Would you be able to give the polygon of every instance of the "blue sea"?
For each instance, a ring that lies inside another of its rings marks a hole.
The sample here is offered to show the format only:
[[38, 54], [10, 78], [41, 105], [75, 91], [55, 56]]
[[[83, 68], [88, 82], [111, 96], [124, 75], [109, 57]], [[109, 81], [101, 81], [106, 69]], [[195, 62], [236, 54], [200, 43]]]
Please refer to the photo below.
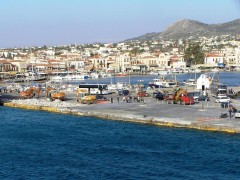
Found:
[[0, 107], [1, 116], [0, 127], [0, 179], [126, 179], [130, 180], [141, 179], [187, 179], [240, 179], [240, 135], [215, 132], [211, 132], [177, 128], [169, 128], [117, 121], [104, 120], [90, 117], [83, 117], [50, 113], [39, 111], [33, 111], [3, 107]]
[[[140, 82], [146, 86], [147, 87], [150, 81], [151, 82], [152, 82], [154, 78], [158, 78], [160, 76], [154, 75], [142, 75], [144, 76], [138, 75], [131, 75], [133, 76], [120, 77], [116, 77], [95, 79], [90, 79], [74, 81], [65, 81], [65, 83], [75, 84], [86, 83], [102, 83], [106, 84], [115, 83], [124, 83], [139, 84]], [[229, 72], [223, 71], [221, 71], [216, 73], [212, 72], [204, 72], [210, 75], [209, 76], [216, 80], [220, 80], [220, 82], [229, 86], [240, 86], [240, 82], [239, 78], [240, 76], [240, 72], [238, 71], [233, 71]], [[179, 73], [181, 74], [176, 74], [176, 80], [181, 84], [183, 84], [183, 81], [189, 79], [193, 79], [195, 78], [195, 74], [189, 73], [183, 73], [185, 74]], [[165, 75], [166, 79], [175, 79], [175, 75], [174, 74]], [[196, 75], [196, 79], [200, 77], [199, 76], [203, 73], [197, 73]]]

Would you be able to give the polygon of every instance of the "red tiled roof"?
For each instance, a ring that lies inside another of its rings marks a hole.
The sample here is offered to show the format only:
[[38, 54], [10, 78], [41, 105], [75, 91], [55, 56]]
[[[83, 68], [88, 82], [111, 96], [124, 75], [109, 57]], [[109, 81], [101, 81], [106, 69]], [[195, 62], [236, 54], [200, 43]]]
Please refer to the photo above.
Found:
[[0, 63], [5, 64], [12, 64], [6, 60], [0, 60]]
[[48, 61], [49, 63], [52, 62], [61, 62], [59, 60], [49, 59]]
[[175, 58], [181, 58], [179, 56], [175, 55], [173, 56], [171, 56], [170, 59]]
[[217, 54], [210, 53], [212, 54], [208, 54], [207, 57], [223, 57], [221, 55]]

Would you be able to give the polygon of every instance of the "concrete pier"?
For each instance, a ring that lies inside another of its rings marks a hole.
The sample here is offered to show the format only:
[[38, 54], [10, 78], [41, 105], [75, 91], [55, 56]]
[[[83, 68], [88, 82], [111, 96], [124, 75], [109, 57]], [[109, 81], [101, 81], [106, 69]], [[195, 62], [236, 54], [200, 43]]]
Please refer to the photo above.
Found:
[[[106, 119], [151, 124], [162, 126], [175, 127], [188, 128], [212, 131], [219, 131], [231, 133], [240, 133], [240, 120], [233, 117], [220, 118], [221, 113], [228, 113], [227, 108], [221, 108], [219, 104], [214, 102], [215, 99], [211, 97], [211, 101], [203, 102], [199, 102], [194, 105], [188, 105], [168, 104], [163, 101], [158, 101], [151, 97], [144, 97], [144, 103], [135, 102], [127, 103], [121, 101], [118, 103], [115, 95], [113, 99], [113, 103], [85, 105], [87, 104], [80, 104], [76, 102], [76, 94], [72, 93], [68, 93], [66, 96], [68, 101], [56, 101], [52, 102], [43, 97], [36, 99], [31, 99], [21, 100], [16, 97], [12, 100], [4, 103], [4, 106], [21, 108], [35, 110], [42, 110], [50, 112], [68, 114], [83, 116], [91, 116]], [[231, 104], [240, 110], [240, 100], [233, 99]]]

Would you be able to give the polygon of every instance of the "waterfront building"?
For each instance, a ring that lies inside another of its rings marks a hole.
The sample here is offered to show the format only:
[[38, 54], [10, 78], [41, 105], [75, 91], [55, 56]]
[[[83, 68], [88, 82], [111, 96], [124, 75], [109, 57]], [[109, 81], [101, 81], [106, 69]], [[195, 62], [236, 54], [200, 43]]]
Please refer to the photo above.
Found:
[[12, 64], [17, 68], [15, 70], [19, 72], [26, 72], [27, 70], [27, 65], [26, 61], [14, 60], [10, 62], [12, 63], [10, 64]]
[[170, 59], [170, 66], [174, 69], [185, 69], [186, 67], [186, 62], [184, 60], [183, 55], [173, 55], [175, 56], [171, 56]]
[[207, 66], [212, 67], [222, 67], [226, 66], [224, 64], [224, 59], [222, 55], [218, 54], [215, 54], [211, 53], [209, 54], [205, 57], [204, 62]]
[[0, 72], [5, 72], [14, 71], [18, 71], [18, 67], [15, 65], [11, 63], [7, 60], [0, 60]]
[[160, 52], [158, 56], [158, 61], [157, 62], [158, 66], [162, 68], [163, 69], [169, 68], [170, 64], [170, 62], [169, 55], [165, 53], [161, 52]]
[[145, 64], [147, 69], [150, 70], [154, 70], [158, 68], [159, 67], [158, 62], [158, 57], [156, 55], [148, 54], [148, 55], [140, 57], [139, 60], [139, 61], [141, 64]]

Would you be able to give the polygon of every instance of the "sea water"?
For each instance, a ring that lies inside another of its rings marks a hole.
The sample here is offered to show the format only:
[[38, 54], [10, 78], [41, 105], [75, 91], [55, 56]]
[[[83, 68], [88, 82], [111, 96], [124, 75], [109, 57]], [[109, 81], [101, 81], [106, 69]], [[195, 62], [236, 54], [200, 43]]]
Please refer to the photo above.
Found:
[[240, 179], [240, 135], [215, 132], [211, 132], [177, 128], [168, 128], [150, 125], [105, 120], [89, 117], [83, 117], [50, 113], [39, 111], [33, 111], [4, 107], [0, 107], [1, 116], [0, 127], [0, 179], [155, 179]]
[[[84, 83], [101, 83], [105, 84], [116, 83], [128, 83], [133, 84], [135, 85], [140, 83], [148, 87], [149, 82], [153, 82], [153, 79], [158, 78], [160, 77], [157, 75], [130, 75], [132, 76], [118, 77], [114, 76], [110, 78], [89, 79], [83, 80], [63, 81], [63, 83], [77, 84]], [[227, 85], [228, 86], [240, 86], [240, 80], [239, 82], [240, 72], [238, 71], [230, 71], [232, 72], [225, 71], [221, 71], [219, 72], [202, 72], [207, 74], [212, 78], [216, 80], [218, 80], [222, 83]], [[170, 74], [165, 76], [166, 79], [170, 79], [173, 80], [176, 78], [180, 85], [183, 85], [184, 80], [186, 80], [190, 78], [194, 78], [192, 73], [181, 73], [177, 74]], [[202, 73], [196, 73], [196, 79], [198, 79]]]

